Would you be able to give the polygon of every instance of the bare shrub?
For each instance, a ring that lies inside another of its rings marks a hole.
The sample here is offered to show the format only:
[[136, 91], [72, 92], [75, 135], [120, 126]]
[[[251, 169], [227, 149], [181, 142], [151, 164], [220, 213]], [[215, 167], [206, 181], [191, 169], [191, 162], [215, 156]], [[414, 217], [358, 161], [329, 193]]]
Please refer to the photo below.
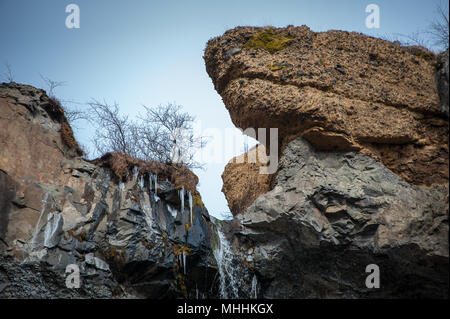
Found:
[[172, 164], [176, 163], [187, 166], [191, 168], [198, 168], [202, 166], [194, 160], [195, 151], [204, 147], [206, 143], [205, 137], [195, 137], [192, 126], [195, 118], [189, 114], [181, 111], [181, 106], [170, 103], [163, 106], [152, 108], [144, 106], [146, 112], [144, 116], [140, 116], [140, 122], [136, 129], [135, 136], [138, 137], [136, 141], [140, 158], [155, 160], [168, 164]]
[[56, 81], [44, 76], [40, 74], [41, 79], [44, 81], [47, 87], [47, 95], [51, 98], [55, 100], [60, 104], [64, 111], [66, 117], [70, 125], [74, 126], [75, 122], [83, 119], [87, 120], [86, 114], [82, 110], [69, 106], [69, 104], [80, 104], [70, 100], [61, 100], [55, 96], [55, 89], [62, 86], [66, 86], [66, 82], [62, 81]]
[[6, 70], [3, 75], [7, 82], [8, 81], [10, 83], [14, 82], [14, 79], [11, 66], [8, 62], [5, 62], [4, 65]]
[[132, 133], [136, 132], [133, 124], [129, 121], [128, 116], [124, 116], [119, 113], [119, 108], [117, 102], [111, 105], [106, 102], [107, 101], [101, 102], [94, 100], [88, 104], [90, 108], [89, 121], [96, 126], [96, 131], [94, 139], [92, 141], [97, 152], [101, 155], [110, 152], [115, 152], [129, 155], [136, 158], [135, 138]]
[[444, 50], [449, 47], [449, 17], [448, 8], [445, 10], [442, 4], [437, 7], [437, 11], [439, 18], [431, 23], [428, 32], [434, 40], [434, 45], [438, 46]]
[[388, 41], [397, 43], [402, 46], [419, 46], [424, 47], [430, 50], [433, 48], [438, 48], [442, 50], [448, 49], [449, 45], [449, 24], [448, 7], [446, 10], [441, 3], [437, 6], [436, 11], [438, 15], [436, 19], [430, 23], [425, 30], [420, 30], [407, 34], [398, 33], [390, 34], [385, 34], [379, 35], [380, 38]]
[[97, 153], [101, 155], [110, 152], [122, 153], [146, 161], [155, 161], [169, 165], [197, 168], [202, 167], [194, 158], [195, 152], [206, 145], [205, 138], [194, 136], [193, 127], [194, 117], [181, 111], [181, 106], [170, 103], [166, 105], [153, 108], [144, 106], [145, 113], [139, 116], [137, 121], [132, 121], [119, 113], [119, 106], [115, 103], [111, 105], [105, 102], [101, 103], [95, 100], [89, 104], [91, 109], [90, 121], [96, 125], [96, 134], [94, 142]]

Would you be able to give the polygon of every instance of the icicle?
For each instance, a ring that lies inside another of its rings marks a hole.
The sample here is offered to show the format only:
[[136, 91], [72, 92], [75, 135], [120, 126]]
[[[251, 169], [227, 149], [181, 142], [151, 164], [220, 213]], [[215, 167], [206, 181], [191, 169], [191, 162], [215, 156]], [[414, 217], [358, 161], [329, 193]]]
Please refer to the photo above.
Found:
[[182, 187], [179, 191], [179, 195], [181, 203], [181, 213], [184, 213], [184, 187]]
[[252, 279], [252, 286], [250, 296], [252, 298], [257, 299], [257, 287], [258, 283], [256, 275], [254, 275]]
[[140, 188], [143, 188], [144, 186], [144, 178], [142, 174], [139, 179], [139, 184]]
[[125, 186], [126, 185], [122, 182], [120, 182], [119, 185], [119, 190], [122, 191], [124, 190]]
[[136, 181], [139, 173], [139, 167], [135, 166], [133, 168], [133, 173], [134, 181]]
[[175, 220], [176, 219], [178, 211], [174, 208], [170, 206], [172, 205], [167, 205], [167, 210], [168, 208], [169, 214], [170, 212], [172, 216]]
[[182, 254], [183, 256], [183, 263], [184, 275], [186, 275], [186, 254], [184, 250], [183, 250]]
[[58, 231], [62, 230], [63, 219], [61, 215], [57, 214], [49, 213], [47, 216], [47, 221], [44, 234], [44, 246], [48, 248], [52, 248], [56, 246], [58, 242], [54, 240], [56, 239], [58, 235]]
[[46, 192], [42, 201], [43, 205], [42, 206], [41, 212], [36, 225], [35, 228], [32, 238], [31, 243], [31, 248], [34, 249], [36, 245], [36, 241], [39, 230], [39, 225], [41, 221], [43, 215], [45, 211], [49, 194]]
[[152, 176], [154, 184], [154, 199], [156, 203], [159, 199], [158, 195], [157, 197], [158, 183], [158, 176], [157, 174], [153, 175], [152, 173]]
[[189, 190], [188, 194], [189, 200], [190, 216], [190, 222], [192, 226], [193, 224], [193, 205], [192, 194]]

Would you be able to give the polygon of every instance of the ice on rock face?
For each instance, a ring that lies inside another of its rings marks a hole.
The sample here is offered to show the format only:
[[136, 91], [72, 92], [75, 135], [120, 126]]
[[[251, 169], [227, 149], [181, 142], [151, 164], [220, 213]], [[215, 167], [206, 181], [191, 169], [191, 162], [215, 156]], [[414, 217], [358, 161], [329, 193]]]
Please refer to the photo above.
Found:
[[190, 215], [190, 222], [192, 226], [193, 223], [193, 206], [192, 193], [190, 192], [188, 192], [189, 203]]
[[36, 247], [37, 234], [38, 236], [39, 230], [39, 226], [41, 222], [42, 217], [45, 212], [45, 211], [47, 204], [49, 194], [47, 193], [45, 193], [42, 203], [43, 203], [40, 215], [36, 224], [35, 227], [30, 245], [32, 250], [33, 249]]
[[185, 276], [186, 274], [186, 254], [184, 250], [182, 251], [183, 261], [183, 270]]
[[149, 176], [149, 190], [151, 190], [153, 185], [154, 193], [154, 199], [156, 203], [159, 199], [158, 194], [157, 196], [158, 184], [158, 176], [156, 173], [155, 175], [150, 173]]
[[63, 225], [63, 218], [61, 215], [57, 214], [49, 213], [47, 217], [47, 222], [44, 235], [44, 246], [48, 248], [52, 248], [58, 245], [62, 231]]
[[234, 254], [228, 241], [222, 231], [218, 228], [219, 245], [216, 245], [214, 252], [214, 256], [217, 262], [220, 280], [219, 285], [219, 291], [221, 298], [227, 299], [230, 298], [239, 298], [239, 290], [238, 288], [240, 279], [238, 270], [235, 266], [234, 259]]
[[139, 172], [139, 167], [135, 166], [133, 168], [133, 179], [135, 183], [137, 180], [137, 179]]
[[171, 212], [172, 217], [175, 219], [176, 219], [178, 211], [174, 208], [170, 206], [172, 205], [167, 205], [167, 207], [170, 214]]
[[144, 186], [144, 178], [142, 174], [139, 179], [139, 184], [140, 188], [143, 188]]
[[252, 279], [252, 286], [250, 296], [250, 298], [257, 299], [257, 289], [258, 283], [256, 275], [254, 275]]
[[182, 267], [183, 269], [183, 274], [186, 275], [186, 254], [184, 250], [183, 249], [182, 254], [181, 254], [177, 256], [178, 258], [178, 262], [181, 268]]
[[126, 185], [122, 182], [120, 182], [119, 185], [119, 190], [122, 191], [124, 190], [125, 186]]
[[184, 197], [185, 191], [183, 186], [179, 191], [179, 196], [181, 204], [181, 211], [183, 214], [184, 210]]

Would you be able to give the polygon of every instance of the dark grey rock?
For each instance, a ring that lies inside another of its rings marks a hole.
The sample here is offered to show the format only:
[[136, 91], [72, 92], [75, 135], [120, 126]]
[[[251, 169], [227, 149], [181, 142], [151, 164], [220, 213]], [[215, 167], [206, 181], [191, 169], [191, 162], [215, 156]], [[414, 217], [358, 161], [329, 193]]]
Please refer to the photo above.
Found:
[[344, 69], [341, 65], [337, 64], [335, 67], [335, 71], [336, 69], [339, 73], [344, 74], [345, 74], [345, 70]]
[[233, 47], [226, 51], [224, 58], [225, 61], [227, 61], [233, 57], [233, 56], [242, 52], [241, 48], [237, 47]]
[[449, 50], [447, 50], [438, 55], [439, 64], [437, 68], [436, 74], [436, 78], [437, 88], [440, 99], [440, 112], [449, 118]]
[[[233, 252], [239, 261], [242, 297], [249, 297], [252, 277], [256, 275], [261, 284], [259, 294], [265, 298], [448, 298], [449, 260], [448, 231], [448, 186], [438, 186], [427, 188], [411, 185], [372, 158], [354, 153], [322, 152], [315, 151], [309, 143], [300, 138], [288, 144], [281, 157], [274, 189], [258, 198], [242, 215], [237, 215], [236, 221], [222, 222], [230, 226], [222, 226], [233, 246]], [[381, 268], [381, 289], [369, 289], [365, 285], [366, 274], [365, 269], [368, 264], [376, 264]]]

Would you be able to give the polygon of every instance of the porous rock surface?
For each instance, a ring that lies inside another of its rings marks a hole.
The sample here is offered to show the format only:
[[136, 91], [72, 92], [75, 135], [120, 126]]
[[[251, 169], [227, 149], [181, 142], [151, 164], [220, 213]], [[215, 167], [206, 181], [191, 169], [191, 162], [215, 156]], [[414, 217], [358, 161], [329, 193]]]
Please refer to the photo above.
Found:
[[[313, 32], [307, 26], [276, 29], [272, 28], [240, 27], [228, 31], [223, 35], [209, 41], [204, 56], [207, 71], [231, 116], [233, 123], [240, 129], [278, 127], [280, 149], [284, 148], [288, 142], [301, 135], [319, 150], [357, 151], [380, 160], [385, 166], [409, 182], [418, 185], [448, 184], [448, 120], [445, 97], [448, 86], [448, 58], [440, 58], [422, 47], [403, 47], [395, 43], [357, 33], [341, 31]], [[287, 42], [276, 50], [269, 44], [277, 39]], [[265, 39], [266, 46], [255, 44], [255, 39]], [[232, 174], [229, 165], [224, 175]]]

